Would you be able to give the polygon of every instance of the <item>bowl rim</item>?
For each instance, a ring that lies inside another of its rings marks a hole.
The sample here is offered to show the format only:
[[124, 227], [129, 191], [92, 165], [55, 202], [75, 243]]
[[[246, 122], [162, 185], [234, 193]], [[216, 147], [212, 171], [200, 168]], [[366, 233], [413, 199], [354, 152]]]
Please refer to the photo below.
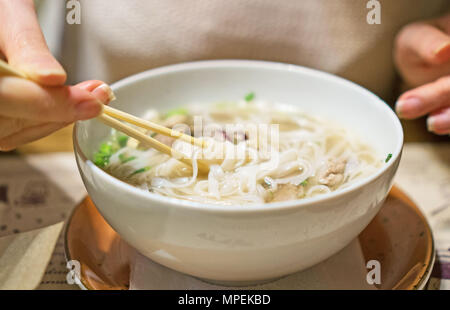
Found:
[[235, 60], [206, 60], [181, 63], [150, 69], [127, 77], [112, 84], [113, 91], [143, 79], [160, 75], [192, 70], [214, 68], [252, 68], [295, 72], [314, 76], [320, 78], [329, 80], [359, 92], [372, 99], [370, 104], [376, 104], [379, 109], [385, 110], [396, 128], [397, 142], [396, 150], [392, 150], [392, 158], [380, 169], [376, 173], [356, 181], [347, 187], [322, 195], [307, 198], [261, 204], [257, 203], [223, 205], [219, 204], [204, 203], [164, 196], [140, 189], [116, 178], [95, 165], [82, 151], [77, 139], [77, 133], [79, 122], [75, 123], [73, 131], [74, 152], [79, 155], [81, 159], [89, 165], [92, 171], [105, 178], [114, 185], [142, 198], [161, 203], [175, 207], [198, 210], [207, 212], [211, 211], [236, 212], [242, 213], [260, 211], [280, 211], [309, 206], [340, 198], [350, 192], [356, 191], [373, 182], [379, 178], [397, 162], [402, 152], [404, 138], [403, 131], [400, 121], [392, 109], [380, 98], [372, 92], [353, 82], [330, 73], [297, 65], [286, 63], [256, 60], [247, 60], [237, 59]]

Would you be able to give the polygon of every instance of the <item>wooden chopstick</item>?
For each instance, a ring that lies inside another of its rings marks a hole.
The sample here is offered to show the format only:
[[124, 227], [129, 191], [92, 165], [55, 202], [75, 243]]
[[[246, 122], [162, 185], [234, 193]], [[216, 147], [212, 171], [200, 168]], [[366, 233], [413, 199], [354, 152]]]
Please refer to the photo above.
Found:
[[[105, 114], [100, 114], [97, 118], [105, 124], [122, 132], [133, 138], [134, 138], [142, 143], [146, 146], [151, 147], [176, 159], [192, 167], [193, 167], [192, 159], [188, 158], [183, 154], [177, 151], [155, 139], [133, 128], [110, 116]], [[197, 160], [198, 170], [206, 174], [209, 170], [209, 166], [201, 160]]]
[[[153, 138], [146, 135], [130, 126], [123, 123], [113, 117], [126, 121], [130, 123], [170, 137], [179, 138], [185, 141], [204, 148], [205, 142], [185, 134], [139, 118], [129, 114], [105, 105], [103, 108], [103, 113], [96, 117], [105, 124], [118, 130], [141, 142], [145, 145], [153, 148], [172, 157], [174, 157], [181, 162], [193, 167], [192, 159], [184, 157], [185, 155], [177, 151]], [[7, 63], [0, 59], [0, 76], [14, 76], [26, 79], [30, 79], [25, 74], [13, 68]], [[203, 173], [208, 173], [209, 169], [209, 165], [201, 160], [197, 160], [198, 170]]]
[[115, 118], [120, 119], [127, 122], [135, 125], [169, 137], [178, 138], [188, 143], [202, 147], [206, 147], [206, 142], [201, 139], [197, 139], [191, 136], [185, 134], [179, 131], [174, 130], [152, 122], [142, 119], [122, 111], [113, 108], [105, 105], [104, 108], [104, 113]]

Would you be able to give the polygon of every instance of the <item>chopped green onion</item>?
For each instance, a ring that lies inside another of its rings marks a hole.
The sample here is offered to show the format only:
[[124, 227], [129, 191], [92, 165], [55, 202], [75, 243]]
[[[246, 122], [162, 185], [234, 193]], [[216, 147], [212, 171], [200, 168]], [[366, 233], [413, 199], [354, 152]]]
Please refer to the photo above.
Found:
[[111, 144], [109, 142], [105, 142], [100, 145], [99, 152], [103, 154], [107, 154], [112, 155], [113, 148]]
[[306, 180], [305, 180], [299, 184], [302, 186], [307, 186], [308, 185], [308, 181]]
[[97, 154], [94, 155], [94, 164], [101, 168], [105, 167], [108, 163], [109, 159], [107, 157], [97, 153]]
[[119, 155], [119, 160], [120, 158], [121, 163], [126, 163], [135, 159], [137, 158], [134, 156], [127, 157], [127, 155], [123, 153]]
[[130, 176], [130, 177], [136, 174], [142, 173], [147, 171], [151, 169], [150, 165], [149, 167], [148, 165], [147, 167], [141, 168], [133, 172]]
[[119, 135], [121, 136], [117, 136], [117, 141], [120, 147], [122, 148], [126, 146], [128, 141], [128, 139], [129, 137], [125, 135]]
[[98, 166], [102, 168], [106, 166], [109, 162], [109, 160], [113, 153], [117, 151], [117, 148], [113, 146], [110, 142], [105, 142], [100, 145], [99, 150], [98, 152], [94, 154], [94, 163]]
[[244, 97], [245, 101], [249, 102], [253, 100], [255, 96], [254, 92], [250, 92], [252, 93], [249, 93]]
[[109, 164], [110, 157], [120, 149], [126, 146], [128, 141], [129, 137], [119, 132], [114, 132], [112, 136], [109, 141], [101, 143], [101, 144], [98, 150], [94, 155], [94, 159], [93, 160], [96, 165], [103, 168]]
[[392, 157], [392, 155], [393, 154], [389, 153], [386, 158], [385, 161], [386, 164]]
[[151, 134], [151, 137], [155, 137], [157, 134], [158, 133], [154, 132]]
[[185, 108], [181, 107], [170, 110], [166, 113], [164, 117], [166, 119], [172, 116], [177, 115], [186, 115], [188, 114], [188, 110]]

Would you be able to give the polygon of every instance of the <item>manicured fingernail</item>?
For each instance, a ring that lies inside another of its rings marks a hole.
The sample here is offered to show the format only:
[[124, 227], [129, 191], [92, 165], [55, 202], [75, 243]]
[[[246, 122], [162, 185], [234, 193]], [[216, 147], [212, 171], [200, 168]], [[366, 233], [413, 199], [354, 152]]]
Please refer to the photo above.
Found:
[[413, 113], [415, 111], [420, 109], [422, 105], [422, 101], [420, 99], [413, 97], [410, 98], [401, 100], [400, 100], [396, 102], [395, 109], [397, 114], [400, 118], [404, 117], [408, 114]]
[[103, 104], [98, 100], [88, 100], [90, 101], [85, 101], [80, 103], [76, 105], [75, 110], [76, 108], [76, 116], [77, 120], [84, 120], [92, 118], [96, 116], [101, 112], [103, 108]]
[[111, 88], [106, 84], [101, 84], [101, 85], [94, 89], [92, 92], [93, 95], [104, 104], [105, 104], [116, 99], [116, 98]]

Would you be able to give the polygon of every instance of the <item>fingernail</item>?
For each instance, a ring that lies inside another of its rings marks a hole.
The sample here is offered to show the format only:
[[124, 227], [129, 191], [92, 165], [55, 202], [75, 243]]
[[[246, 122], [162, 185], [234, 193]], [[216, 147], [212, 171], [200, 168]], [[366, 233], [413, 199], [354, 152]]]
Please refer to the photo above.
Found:
[[101, 112], [103, 108], [103, 104], [98, 100], [88, 100], [90, 101], [85, 101], [80, 103], [76, 105], [75, 110], [77, 120], [84, 120], [92, 118], [96, 116]]
[[404, 117], [408, 114], [414, 113], [415, 110], [419, 110], [420, 109], [422, 105], [422, 101], [415, 97], [414, 97], [406, 99], [400, 100], [396, 102], [395, 109], [397, 114], [400, 118]]
[[46, 58], [42, 59], [41, 57], [29, 59], [25, 62], [21, 62], [16, 64], [14, 62], [14, 66], [16, 66], [21, 70], [42, 76], [61, 75], [66, 75], [65, 70], [60, 66], [54, 63], [54, 61], [50, 61]]
[[40, 68], [37, 72], [39, 75], [44, 76], [62, 75], [66, 75], [65, 71], [62, 69], [54, 69]]
[[105, 104], [116, 99], [116, 98], [111, 88], [106, 84], [102, 84], [96, 88], [92, 91], [92, 93], [98, 100], [104, 104]]

